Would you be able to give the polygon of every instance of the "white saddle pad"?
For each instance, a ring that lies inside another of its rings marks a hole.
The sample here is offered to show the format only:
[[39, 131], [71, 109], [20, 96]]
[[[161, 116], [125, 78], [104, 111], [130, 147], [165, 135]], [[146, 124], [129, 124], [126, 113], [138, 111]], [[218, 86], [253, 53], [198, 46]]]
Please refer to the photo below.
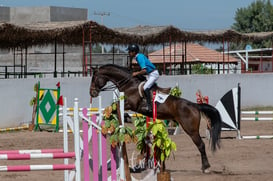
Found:
[[156, 92], [155, 101], [160, 103], [164, 103], [165, 102], [169, 95], [170, 94], [164, 94], [160, 92]]

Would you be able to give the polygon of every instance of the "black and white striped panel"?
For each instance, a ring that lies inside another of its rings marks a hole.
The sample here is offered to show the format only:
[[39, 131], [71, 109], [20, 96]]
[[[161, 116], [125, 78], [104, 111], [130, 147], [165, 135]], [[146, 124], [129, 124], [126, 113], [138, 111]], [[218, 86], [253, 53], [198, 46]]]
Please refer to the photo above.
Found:
[[238, 88], [236, 87], [227, 92], [220, 100], [216, 105], [216, 108], [220, 113], [223, 121], [222, 128], [223, 129], [238, 130]]

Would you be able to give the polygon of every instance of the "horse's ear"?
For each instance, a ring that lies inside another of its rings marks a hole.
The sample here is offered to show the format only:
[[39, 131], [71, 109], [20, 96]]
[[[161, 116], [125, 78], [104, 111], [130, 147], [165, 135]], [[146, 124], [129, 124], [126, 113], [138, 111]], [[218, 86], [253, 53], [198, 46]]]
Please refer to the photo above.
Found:
[[93, 74], [98, 71], [98, 67], [96, 66], [97, 67], [91, 66], [91, 71], [92, 69]]

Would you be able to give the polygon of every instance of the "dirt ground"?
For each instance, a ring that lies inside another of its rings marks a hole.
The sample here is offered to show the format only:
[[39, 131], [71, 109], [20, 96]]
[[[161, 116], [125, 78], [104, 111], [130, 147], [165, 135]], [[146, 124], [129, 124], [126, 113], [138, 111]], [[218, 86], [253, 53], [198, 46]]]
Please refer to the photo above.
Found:
[[[222, 132], [221, 149], [213, 154], [209, 149], [209, 142], [205, 136], [205, 122], [201, 123], [200, 133], [206, 145], [207, 154], [211, 166], [209, 174], [203, 174], [200, 169], [201, 165], [200, 154], [195, 146], [188, 136], [182, 131], [180, 135], [170, 136], [177, 143], [177, 151], [173, 153], [176, 158], [170, 157], [166, 164], [167, 168], [171, 173], [172, 180], [203, 181], [233, 181], [237, 180], [248, 181], [273, 181], [273, 139], [253, 139], [249, 140], [241, 139], [236, 139], [236, 132]], [[63, 137], [62, 133], [42, 132], [18, 131], [16, 132], [6, 132], [0, 134], [0, 150], [36, 149], [63, 148]], [[63, 171], [35, 171], [31, 172], [0, 172], [0, 181], [11, 181], [15, 180], [24, 181], [32, 181], [36, 180], [43, 181], [60, 181], [64, 180], [64, 176]], [[241, 123], [241, 135], [273, 135], [273, 125], [272, 121], [264, 122], [245, 121]], [[47, 164], [62, 164], [64, 160], [51, 160], [47, 159], [39, 160], [34, 160], [12, 161], [0, 160], [1, 165]], [[128, 157], [130, 158], [134, 150], [134, 144], [127, 145]], [[70, 151], [74, 151], [72, 133], [69, 135]], [[144, 177], [146, 172], [144, 172], [133, 175], [139, 178]]]

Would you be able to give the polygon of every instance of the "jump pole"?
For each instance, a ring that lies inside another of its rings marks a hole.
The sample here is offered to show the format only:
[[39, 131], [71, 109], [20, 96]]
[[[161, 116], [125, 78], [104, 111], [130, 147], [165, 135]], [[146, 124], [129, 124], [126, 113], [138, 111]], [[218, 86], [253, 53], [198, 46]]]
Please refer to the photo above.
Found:
[[0, 132], [9, 132], [14, 131], [25, 130], [29, 129], [29, 126], [28, 125], [24, 125], [24, 126], [15, 127], [7, 128], [2, 128], [1, 127]]
[[[83, 120], [82, 124], [83, 134], [83, 153], [84, 169], [84, 180], [90, 180], [89, 165], [89, 152], [88, 139], [85, 138], [88, 138], [88, 129], [89, 127], [87, 122]], [[83, 114], [86, 118], [87, 116], [87, 110], [85, 109], [83, 109]], [[92, 116], [92, 118], [92, 120], [97, 118], [93, 118], [96, 115]]]
[[29, 171], [33, 171], [50, 170], [74, 170], [75, 168], [75, 164], [67, 164], [69, 165], [61, 164], [55, 164], [53, 165], [23, 165], [5, 166], [0, 166], [0, 172], [12, 172]]
[[[80, 142], [79, 125], [79, 117], [78, 102], [78, 98], [75, 98], [74, 103], [74, 129], [75, 133], [79, 133], [78, 134], [74, 134], [74, 149], [76, 157], [76, 158], [80, 158], [75, 160], [76, 172], [75, 179], [78, 181], [82, 180], [81, 179], [81, 174], [80, 157]], [[68, 132], [66, 131], [65, 131], [66, 133]]]
[[24, 154], [39, 153], [62, 153], [65, 151], [62, 149], [35, 149], [31, 150], [0, 150], [0, 154]]
[[[75, 172], [71, 172], [70, 175], [66, 169], [64, 172], [64, 176], [65, 180], [70, 180], [75, 177], [75, 179], [76, 181], [80, 181], [81, 179], [81, 170], [80, 161], [81, 155], [80, 150], [81, 146], [80, 143], [79, 124], [79, 113], [78, 102], [78, 98], [75, 98], [74, 101], [74, 105], [73, 114], [74, 124], [68, 115], [67, 114], [67, 102], [66, 98], [64, 98], [63, 115], [63, 140], [64, 152], [67, 153], [68, 151], [68, 126], [66, 125], [70, 125], [70, 127], [74, 133], [74, 150], [76, 159], [75, 160]], [[65, 165], [68, 164], [68, 159], [64, 159], [64, 163]]]
[[[67, 121], [67, 118], [64, 117], [67, 115], [67, 108], [66, 110], [67, 100], [65, 96], [63, 100], [64, 101], [63, 112], [63, 131], [64, 129], [63, 136], [63, 150], [65, 153], [68, 152], [68, 136], [67, 129], [68, 131], [67, 123], [68, 125]], [[67, 181], [69, 180], [69, 174], [68, 170], [65, 170], [64, 173], [64, 180]], [[64, 160], [64, 164], [68, 164], [69, 160], [65, 158]]]
[[259, 136], [242, 136], [242, 139], [273, 139], [273, 135], [261, 135]]
[[273, 114], [273, 111], [241, 111], [241, 114], [252, 114], [250, 115], [254, 114], [256, 115], [265, 114], [269, 115]]
[[244, 121], [273, 121], [273, 118], [271, 117], [242, 117], [241, 120]]
[[36, 159], [47, 158], [58, 159], [69, 158], [73, 158], [75, 157], [75, 153], [73, 152], [69, 152], [67, 153], [41, 153], [21, 154], [12, 154], [14, 153], [6, 154], [0, 154], [0, 160], [25, 160]]
[[[156, 93], [157, 92], [153, 91], [153, 123], [155, 123], [157, 118], [157, 106], [155, 100]], [[157, 164], [156, 157], [156, 153], [154, 150], [154, 168]]]
[[[120, 103], [119, 102], [120, 107], [117, 109], [120, 109], [121, 127], [122, 125], [124, 128], [124, 92], [119, 92], [118, 88], [117, 90], [116, 88], [113, 93], [113, 99], [114, 101], [118, 101], [118, 99]], [[125, 165], [124, 161], [125, 162], [122, 156], [120, 158], [119, 168], [120, 174], [120, 180], [123, 181], [125, 180]], [[122, 149], [122, 145], [120, 145], [119, 152], [120, 150], [120, 155], [123, 155]], [[123, 100], [119, 100], [119, 99], [120, 96], [122, 99]]]
[[260, 117], [263, 115], [273, 115], [273, 111], [241, 111], [241, 114], [244, 115], [254, 115], [252, 116], [246, 116], [241, 118], [242, 121], [273, 121], [273, 117]]

